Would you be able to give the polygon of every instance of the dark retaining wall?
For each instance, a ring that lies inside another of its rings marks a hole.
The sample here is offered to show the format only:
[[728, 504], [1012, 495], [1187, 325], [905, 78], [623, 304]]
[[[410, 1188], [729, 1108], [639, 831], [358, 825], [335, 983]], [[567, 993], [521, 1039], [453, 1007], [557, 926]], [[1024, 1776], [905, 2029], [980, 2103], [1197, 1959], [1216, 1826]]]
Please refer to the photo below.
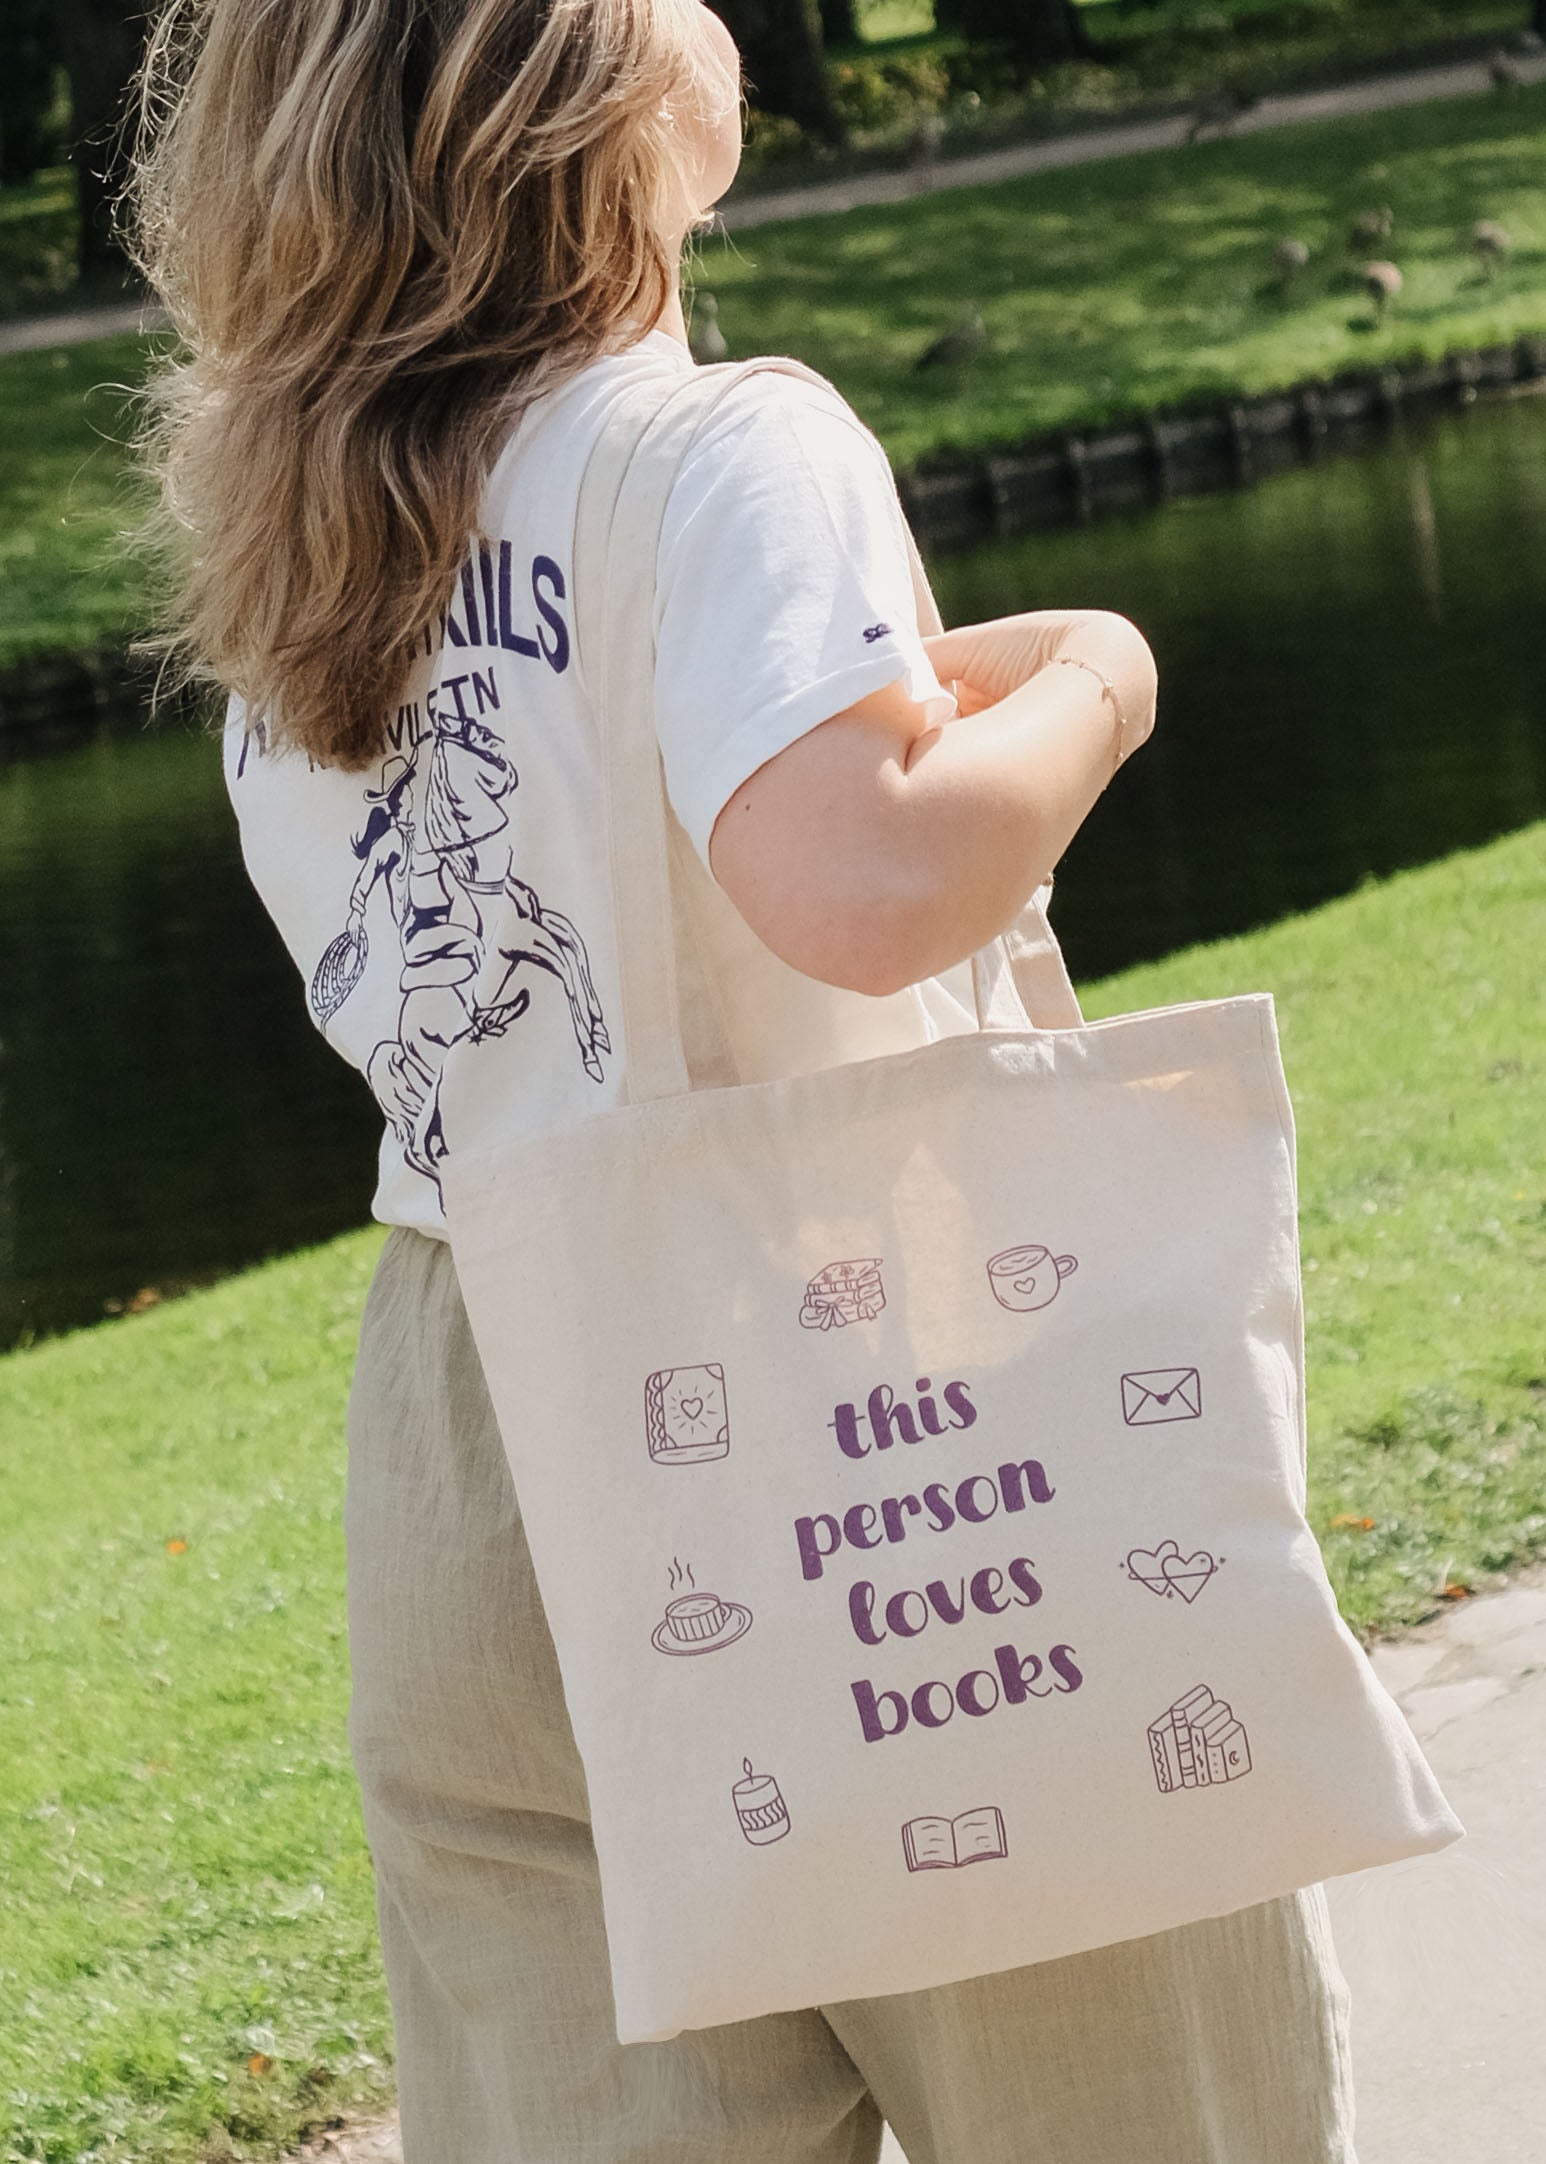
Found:
[[47, 652], [0, 670], [0, 762], [10, 753], [46, 751], [75, 744], [144, 717], [153, 677], [145, 666], [120, 649], [101, 649], [82, 653]]
[[[898, 477], [904, 508], [923, 548], [947, 551], [1201, 491], [1244, 485], [1273, 471], [1311, 462], [1328, 449], [1365, 445], [1402, 414], [1470, 404], [1480, 392], [1546, 380], [1546, 335], [1531, 334], [1507, 345], [1338, 375], [1281, 392], [1160, 411], [1094, 432], [1058, 432], [968, 457], [932, 459]], [[145, 722], [154, 670], [119, 649], [80, 654], [47, 654], [0, 671], [0, 758], [60, 748]], [[166, 700], [157, 722], [195, 728], [209, 704], [192, 696]]]
[[1084, 521], [1104, 511], [1164, 500], [1173, 495], [1243, 485], [1267, 473], [1314, 460], [1325, 448], [1366, 443], [1404, 412], [1468, 404], [1480, 392], [1546, 379], [1546, 335], [1528, 335], [1509, 345], [1457, 353], [1436, 362], [1418, 361], [1347, 372], [1280, 392], [1159, 411], [1094, 432], [1057, 432], [973, 456], [930, 459], [898, 477], [904, 507], [922, 546], [940, 549], [960, 548], [1042, 527]]
[[11, 757], [71, 748], [101, 736], [120, 736], [136, 728], [199, 730], [223, 710], [223, 698], [199, 691], [164, 694], [152, 715], [150, 710], [156, 675], [155, 664], [118, 646], [79, 652], [50, 651], [0, 669], [0, 767]]

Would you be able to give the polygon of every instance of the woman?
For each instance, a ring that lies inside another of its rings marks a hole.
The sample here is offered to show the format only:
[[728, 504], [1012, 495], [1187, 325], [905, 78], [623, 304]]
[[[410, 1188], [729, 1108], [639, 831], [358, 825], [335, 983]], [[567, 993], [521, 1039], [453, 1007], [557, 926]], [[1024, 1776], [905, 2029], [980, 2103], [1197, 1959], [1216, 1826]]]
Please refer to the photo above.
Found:
[[[616, 2038], [585, 1791], [508, 1471], [446, 1246], [437, 1169], [454, 1148], [566, 1124], [622, 1101], [625, 1069], [595, 714], [575, 661], [571, 544], [580, 471], [611, 401], [641, 373], [689, 369], [678, 262], [738, 166], [740, 60], [721, 21], [697, 0], [173, 0], [147, 62], [138, 207], [142, 257], [186, 341], [159, 379], [153, 444], [180, 559], [180, 651], [231, 692], [224, 757], [248, 866], [304, 977], [312, 1018], [366, 1077], [386, 1118], [374, 1215], [390, 1227], [365, 1311], [349, 1417], [350, 1715], [395, 2020], [407, 2163], [829, 2164], [876, 2157], [884, 2115], [916, 2163], [1350, 2164], [1347, 2000], [1318, 1887], [1211, 1921], [961, 1986], [790, 2013], [626, 2048]], [[835, 393], [768, 371], [735, 386], [694, 441], [674, 487], [657, 563], [655, 701], [668, 794], [698, 864], [691, 925], [739, 1078], [778, 1076], [915, 1045], [972, 1026], [964, 960], [1015, 918], [1154, 717], [1154, 663], [1135, 627], [1108, 612], [1046, 612], [920, 637], [896, 487], [877, 440]]]

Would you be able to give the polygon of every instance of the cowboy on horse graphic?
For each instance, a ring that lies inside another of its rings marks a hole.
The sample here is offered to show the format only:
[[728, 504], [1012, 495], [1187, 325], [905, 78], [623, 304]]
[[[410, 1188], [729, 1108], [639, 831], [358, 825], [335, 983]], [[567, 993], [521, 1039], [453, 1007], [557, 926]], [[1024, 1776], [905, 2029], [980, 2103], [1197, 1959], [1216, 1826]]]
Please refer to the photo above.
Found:
[[[347, 925], [325, 949], [310, 983], [309, 1006], [321, 1029], [346, 1001], [364, 973], [368, 952], [366, 920], [371, 894], [384, 881], [402, 944], [398, 1033], [377, 1043], [364, 1070], [410, 1165], [438, 1184], [437, 1165], [446, 1153], [438, 1100], [441, 1067], [451, 1044], [500, 1036], [530, 1005], [531, 989], [521, 978], [535, 968], [554, 977], [565, 991], [583, 1069], [596, 1082], [604, 1080], [601, 1055], [612, 1050], [583, 941], [568, 917], [544, 906], [532, 887], [516, 875], [506, 802], [519, 780], [496, 735], [472, 716], [432, 714], [433, 726], [411, 746], [410, 756], [392, 755], [382, 765], [379, 788], [365, 792], [373, 809], [352, 845], [360, 866], [350, 895]], [[518, 939], [491, 948], [485, 911], [500, 899], [512, 904], [520, 927]], [[414, 788], [423, 770], [421, 801]]]

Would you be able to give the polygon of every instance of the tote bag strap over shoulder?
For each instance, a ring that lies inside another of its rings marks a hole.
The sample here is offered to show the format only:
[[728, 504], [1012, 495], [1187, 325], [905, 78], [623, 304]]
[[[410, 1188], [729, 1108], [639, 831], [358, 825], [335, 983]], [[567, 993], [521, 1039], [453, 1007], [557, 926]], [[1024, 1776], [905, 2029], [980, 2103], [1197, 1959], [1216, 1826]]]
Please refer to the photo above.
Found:
[[[774, 368], [806, 379], [837, 396], [827, 378], [783, 356], [697, 367], [683, 378], [649, 379], [623, 390], [609, 410], [581, 477], [574, 554], [579, 664], [598, 714], [631, 1102], [642, 1103], [686, 1093], [692, 1085], [682, 1039], [669, 839], [671, 821], [653, 716], [654, 602], [661, 530], [672, 485], [691, 440], [732, 385], [757, 370]], [[1043, 1027], [1076, 1026], [1081, 1016], [1044, 912], [1044, 887], [1007, 938], [973, 957], [973, 985], [979, 1028], [1029, 1030], [1031, 1002]], [[941, 629], [938, 612], [912, 536], [906, 532], [922, 631]]]
[[[1084, 1017], [1047, 914], [1053, 883], [1050, 875], [1003, 937], [1017, 991], [1035, 1027], [1050, 1029], [1082, 1026]], [[914, 536], [904, 512], [902, 522], [910, 562], [920, 631], [925, 637], [945, 629]]]

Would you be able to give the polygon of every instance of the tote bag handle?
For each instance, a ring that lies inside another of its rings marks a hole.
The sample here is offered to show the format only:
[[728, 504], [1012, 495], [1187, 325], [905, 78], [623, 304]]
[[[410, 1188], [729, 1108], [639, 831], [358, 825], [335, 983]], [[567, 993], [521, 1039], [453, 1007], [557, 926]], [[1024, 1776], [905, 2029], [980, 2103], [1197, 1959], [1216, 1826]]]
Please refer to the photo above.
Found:
[[[690, 442], [718, 401], [744, 375], [772, 365], [833, 390], [827, 380], [786, 357], [698, 367], [663, 393], [658, 380], [647, 380], [622, 392], [609, 411], [582, 476], [576, 522], [574, 569], [576, 591], [585, 595], [585, 620], [575, 622], [580, 664], [599, 721], [607, 827], [631, 1103], [687, 1094], [692, 1087], [681, 1032], [667, 798], [653, 713], [654, 603], [660, 536], [671, 488]], [[972, 979], [979, 1029], [1028, 1031], [1033, 1027], [1018, 985], [1014, 950], [1002, 938], [972, 957]], [[921, 577], [932, 631], [940, 623], [911, 534], [907, 533], [916, 589]], [[1057, 953], [1045, 920], [1033, 909], [1052, 952]]]
[[[1034, 1028], [1055, 1029], [1082, 1026], [1084, 1017], [1047, 912], [1054, 883], [1050, 875], [1031, 898], [1021, 916], [1002, 936], [1016, 989]], [[901, 518], [910, 563], [920, 633], [927, 637], [945, 629], [910, 525], [902, 511]]]

